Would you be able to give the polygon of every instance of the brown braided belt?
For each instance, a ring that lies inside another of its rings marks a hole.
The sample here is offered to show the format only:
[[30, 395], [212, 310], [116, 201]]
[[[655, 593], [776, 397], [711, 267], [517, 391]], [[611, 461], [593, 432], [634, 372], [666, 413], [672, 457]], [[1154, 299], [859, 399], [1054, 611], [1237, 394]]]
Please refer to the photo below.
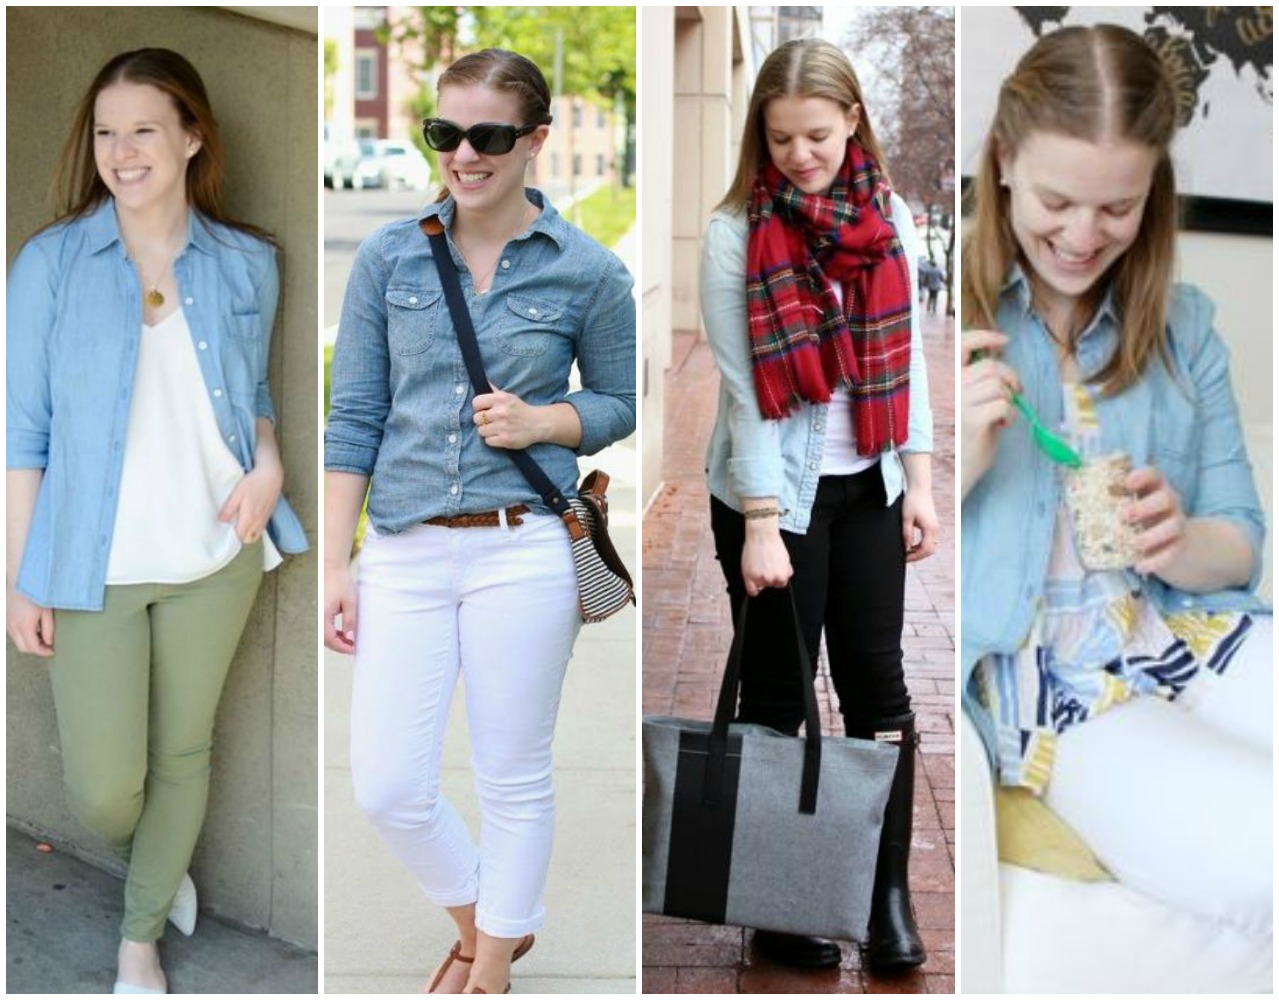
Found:
[[[485, 527], [498, 527], [501, 523], [498, 510], [478, 513], [464, 514], [453, 516], [439, 516], [426, 520], [424, 524], [454, 528]], [[517, 526], [523, 523], [521, 515], [528, 513], [530, 509], [525, 505], [519, 504], [505, 509], [507, 526]]]

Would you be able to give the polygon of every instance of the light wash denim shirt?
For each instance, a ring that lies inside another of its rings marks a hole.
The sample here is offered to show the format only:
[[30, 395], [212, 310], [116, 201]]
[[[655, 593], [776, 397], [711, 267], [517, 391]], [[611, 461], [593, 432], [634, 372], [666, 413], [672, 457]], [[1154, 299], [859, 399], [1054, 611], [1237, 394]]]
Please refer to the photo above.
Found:
[[[720, 372], [719, 407], [705, 462], [710, 493], [735, 510], [742, 510], [741, 498], [778, 497], [781, 529], [805, 534], [819, 483], [829, 405], [802, 402], [783, 420], [766, 420], [760, 413], [750, 360], [745, 278], [748, 229], [746, 215], [720, 210], [713, 215], [705, 234], [700, 292], [703, 320]], [[932, 452], [933, 440], [927, 376], [918, 308], [912, 308], [908, 440], [897, 450], [884, 451], [879, 462], [888, 504], [894, 503], [907, 485], [899, 452]], [[912, 304], [918, 302], [917, 262], [922, 249], [906, 202], [892, 195], [892, 218], [910, 266]]]
[[[81, 610], [102, 610], [143, 315], [141, 287], [121, 239], [112, 198], [83, 217], [42, 230], [22, 247], [10, 270], [7, 291], [7, 468], [44, 470], [17, 582], [17, 589], [40, 606]], [[279, 292], [274, 248], [255, 238], [191, 212], [187, 241], [174, 264], [176, 282], [218, 429], [245, 471], [252, 469], [257, 417], [275, 418], [266, 378], [270, 336]], [[283, 497], [269, 521], [271, 538], [282, 552], [296, 553], [307, 549], [303, 528]]]
[[[1260, 578], [1265, 527], [1230, 379], [1226, 348], [1213, 328], [1213, 303], [1194, 287], [1175, 285], [1166, 322], [1173, 371], [1155, 359], [1138, 381], [1115, 397], [1096, 397], [1104, 450], [1128, 452], [1134, 468], [1152, 466], [1160, 470], [1178, 493], [1187, 516], [1218, 518], [1239, 526], [1253, 551], [1252, 579], [1247, 587], [1197, 594], [1182, 592], [1149, 575], [1141, 583], [1144, 595], [1166, 613], [1189, 609], [1258, 611], [1267, 608], [1252, 592]], [[963, 702], [990, 747], [994, 745], [990, 720], [968, 689], [975, 664], [988, 653], [1014, 653], [1024, 642], [1040, 604], [1053, 538], [1055, 513], [1062, 501], [1058, 468], [1037, 451], [1023, 422], [1017, 421], [1000, 433], [994, 463], [963, 500], [961, 575], [962, 609], [961, 671]], [[1010, 338], [1002, 357], [1020, 376], [1025, 398], [1048, 428], [1060, 427], [1063, 417], [1062, 381], [1053, 343], [1031, 305], [1031, 292], [1024, 273], [1016, 266], [1001, 291], [997, 328]], [[1098, 373], [1117, 346], [1118, 322], [1108, 295], [1079, 340], [1077, 356], [1082, 376]]]
[[[456, 203], [451, 198], [426, 207], [419, 217], [392, 222], [373, 233], [358, 250], [347, 285], [331, 370], [331, 405], [325, 437], [325, 469], [372, 476], [367, 513], [378, 532], [396, 533], [431, 517], [490, 511], [522, 502], [537, 512], [550, 512], [504, 451], [484, 443], [473, 420], [472, 389], [427, 237], [420, 231], [418, 219], [438, 215], [449, 232]], [[583, 432], [579, 449], [539, 441], [527, 449], [559, 489], [576, 497], [578, 454], [589, 455], [630, 434], [635, 427], [635, 313], [631, 276], [619, 258], [562, 218], [540, 192], [526, 188], [526, 195], [542, 209], [535, 222], [503, 248], [489, 292], [477, 295], [463, 259], [448, 237], [490, 383], [534, 406], [567, 401], [577, 410]], [[576, 359], [582, 388], [570, 392], [569, 377]]]

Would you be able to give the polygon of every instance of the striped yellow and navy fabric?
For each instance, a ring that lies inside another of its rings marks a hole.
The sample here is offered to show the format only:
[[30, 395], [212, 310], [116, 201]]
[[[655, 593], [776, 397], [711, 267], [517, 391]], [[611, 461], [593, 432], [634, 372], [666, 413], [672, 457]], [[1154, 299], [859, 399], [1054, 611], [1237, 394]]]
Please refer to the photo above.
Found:
[[[1133, 697], [1154, 696], [1171, 700], [1225, 672], [1252, 623], [1247, 614], [1188, 611], [1164, 616], [1143, 593], [1143, 580], [1131, 571], [1086, 571], [1078, 558], [1070, 515], [1063, 506], [1057, 513], [1053, 546], [1041, 604], [1027, 639], [1015, 653], [989, 655], [976, 668], [978, 696], [995, 721], [998, 735], [998, 765], [1002, 783], [1042, 793], [1050, 779], [1057, 735]], [[1082, 456], [1096, 455], [1100, 446], [1100, 429], [1091, 389], [1070, 383], [1064, 387], [1065, 417], [1063, 431]]]

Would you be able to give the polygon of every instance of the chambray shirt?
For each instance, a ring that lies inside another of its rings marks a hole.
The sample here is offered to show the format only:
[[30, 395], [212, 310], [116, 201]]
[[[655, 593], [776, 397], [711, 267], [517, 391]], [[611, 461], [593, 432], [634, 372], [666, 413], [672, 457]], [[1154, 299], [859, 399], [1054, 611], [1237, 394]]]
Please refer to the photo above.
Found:
[[[1197, 594], [1180, 591], [1151, 576], [1143, 581], [1144, 595], [1165, 613], [1188, 609], [1261, 611], [1267, 607], [1252, 592], [1260, 578], [1265, 527], [1229, 375], [1227, 351], [1213, 327], [1213, 306], [1209, 299], [1192, 286], [1176, 285], [1171, 297], [1167, 323], [1172, 373], [1156, 358], [1137, 382], [1116, 396], [1096, 399], [1104, 450], [1128, 452], [1134, 468], [1154, 466], [1180, 495], [1187, 516], [1218, 518], [1239, 526], [1253, 551], [1252, 578], [1247, 587]], [[1058, 468], [1038, 452], [1020, 420], [1001, 432], [993, 465], [962, 502], [962, 618], [961, 667], [963, 702], [990, 747], [994, 745], [990, 719], [969, 691], [969, 679], [979, 658], [991, 653], [1014, 653], [1023, 643], [1041, 601], [1053, 537], [1054, 518], [1061, 501]], [[1061, 377], [1052, 341], [1032, 307], [1029, 283], [1020, 267], [1014, 267], [1000, 294], [997, 327], [1010, 338], [1002, 359], [1019, 373], [1025, 397], [1047, 427], [1059, 426], [1063, 417]], [[1079, 340], [1077, 358], [1083, 377], [1097, 373], [1116, 348], [1120, 326], [1108, 295]]]
[[[703, 320], [720, 372], [719, 407], [706, 459], [709, 492], [734, 510], [741, 510], [741, 498], [777, 496], [781, 511], [780, 528], [796, 533], [806, 533], [821, 473], [828, 405], [802, 402], [783, 420], [766, 420], [760, 413], [749, 354], [745, 269], [748, 232], [747, 216], [721, 210], [713, 215], [705, 235], [700, 290]], [[907, 485], [899, 452], [932, 452], [933, 439], [927, 375], [918, 310], [912, 307], [908, 439], [899, 449], [883, 452], [879, 463], [888, 504], [894, 503]], [[893, 194], [891, 215], [910, 268], [912, 304], [918, 301], [917, 263], [921, 250], [913, 219], [904, 200]]]
[[[24, 245], [10, 268], [7, 291], [7, 468], [44, 470], [17, 581], [18, 590], [39, 605], [63, 609], [102, 610], [107, 564], [112, 540], [143, 313], [142, 296], [135, 269], [127, 259], [111, 198], [84, 217], [43, 230]], [[246, 471], [252, 469], [257, 417], [275, 418], [266, 378], [270, 336], [279, 295], [274, 248], [252, 237], [191, 212], [186, 244], [173, 264], [177, 285], [216, 422], [230, 451]], [[269, 523], [270, 536], [281, 551], [295, 553], [307, 549], [304, 530], [282, 497]]]
[[[325, 438], [325, 469], [372, 476], [367, 513], [379, 532], [396, 533], [431, 517], [484, 512], [523, 502], [537, 512], [550, 512], [503, 449], [485, 444], [473, 422], [472, 389], [428, 241], [418, 219], [438, 215], [449, 232], [456, 202], [452, 198], [426, 207], [419, 217], [393, 222], [376, 231], [359, 247], [347, 285], [332, 365], [330, 413]], [[632, 433], [635, 423], [635, 315], [631, 277], [619, 258], [563, 219], [539, 191], [526, 188], [526, 195], [542, 209], [535, 221], [502, 249], [489, 292], [477, 295], [463, 259], [449, 240], [489, 381], [531, 405], [567, 402], [577, 410], [583, 432], [577, 449], [540, 441], [526, 449], [566, 496], [576, 496], [577, 454], [589, 455]], [[576, 359], [582, 387], [570, 392], [569, 377]]]

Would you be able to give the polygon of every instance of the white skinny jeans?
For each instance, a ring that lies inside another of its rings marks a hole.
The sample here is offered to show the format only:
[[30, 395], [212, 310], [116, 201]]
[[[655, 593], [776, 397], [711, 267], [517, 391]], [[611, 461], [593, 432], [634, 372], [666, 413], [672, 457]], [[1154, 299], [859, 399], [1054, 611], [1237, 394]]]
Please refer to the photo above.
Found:
[[1170, 905], [1253, 933], [1269, 934], [1272, 924], [1271, 840], [1272, 672], [1272, 618], [1257, 614], [1252, 629], [1223, 676], [1203, 677], [1176, 702], [1140, 697], [1068, 730], [1060, 738], [1045, 801], [1090, 844], [1098, 857], [1122, 883]]
[[[576, 583], [567, 532], [556, 516], [525, 514], [522, 526], [465, 529], [420, 525], [395, 535], [369, 534], [359, 561], [357, 642], [352, 709], [352, 771], [357, 801], [395, 854], [412, 871], [428, 898], [442, 907], [476, 903], [476, 926], [493, 937], [513, 938], [540, 929], [544, 919], [543, 891], [553, 836], [552, 741], [563, 678], [580, 625]], [[458, 675], [463, 676], [475, 783], [482, 819], [478, 849], [457, 809], [440, 795], [439, 781], [445, 724]]]

